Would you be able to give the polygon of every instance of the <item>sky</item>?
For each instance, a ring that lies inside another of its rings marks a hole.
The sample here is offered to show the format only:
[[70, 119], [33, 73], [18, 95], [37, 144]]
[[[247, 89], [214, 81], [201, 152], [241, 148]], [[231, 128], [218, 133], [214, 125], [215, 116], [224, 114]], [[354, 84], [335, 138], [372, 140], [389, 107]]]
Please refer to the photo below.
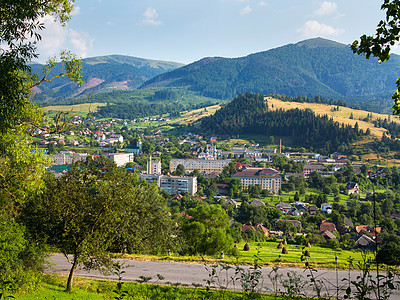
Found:
[[69, 49], [81, 58], [115, 54], [126, 55], [150, 59], [179, 62], [187, 64], [205, 57], [219, 56], [224, 57], [239, 57], [311, 38], [322, 37], [346, 44], [350, 43], [364, 34], [373, 34], [379, 21], [385, 16], [380, 9], [382, 1], [374, 0], [342, 0], [330, 1], [308, 0], [76, 0], [72, 17], [65, 28], [48, 16], [43, 21], [47, 29], [42, 32], [42, 40], [38, 46], [41, 62], [65, 49]]

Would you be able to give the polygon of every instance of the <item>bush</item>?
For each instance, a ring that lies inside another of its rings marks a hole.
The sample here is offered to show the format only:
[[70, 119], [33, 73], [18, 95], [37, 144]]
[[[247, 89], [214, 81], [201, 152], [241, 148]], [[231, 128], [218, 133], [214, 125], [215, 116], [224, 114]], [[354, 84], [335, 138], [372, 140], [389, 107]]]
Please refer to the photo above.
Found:
[[247, 242], [244, 246], [244, 249], [242, 250], [246, 251], [250, 251], [250, 248]]

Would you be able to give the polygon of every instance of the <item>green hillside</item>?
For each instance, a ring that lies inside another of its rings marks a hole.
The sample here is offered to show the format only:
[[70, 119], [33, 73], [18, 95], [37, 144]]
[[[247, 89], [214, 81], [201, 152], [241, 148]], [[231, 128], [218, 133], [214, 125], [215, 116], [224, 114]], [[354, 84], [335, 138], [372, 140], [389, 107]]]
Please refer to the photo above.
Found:
[[327, 98], [342, 99], [348, 103], [378, 111], [382, 111], [391, 105], [390, 97], [395, 89], [395, 83], [400, 67], [400, 57], [392, 54], [391, 61], [379, 65], [376, 60], [366, 60], [362, 57], [353, 54], [349, 46], [324, 39], [318, 38], [289, 45], [239, 58], [225, 58], [219, 57], [207, 58], [158, 76], [144, 83], [140, 88], [157, 87], [185, 87], [211, 97], [222, 99], [227, 99], [248, 91], [266, 94], [284, 94], [292, 96], [305, 95], [319, 95]]

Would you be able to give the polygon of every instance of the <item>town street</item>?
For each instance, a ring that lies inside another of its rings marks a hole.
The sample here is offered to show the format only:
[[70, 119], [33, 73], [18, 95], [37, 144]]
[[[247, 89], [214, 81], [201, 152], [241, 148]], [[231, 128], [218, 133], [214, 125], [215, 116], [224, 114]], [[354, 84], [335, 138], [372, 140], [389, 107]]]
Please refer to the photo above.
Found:
[[[157, 283], [163, 284], [172, 284], [189, 285], [198, 284], [205, 286], [211, 272], [211, 265], [206, 266], [202, 264], [181, 263], [173, 262], [140, 261], [123, 259], [117, 260], [124, 265], [122, 279], [125, 281], [133, 281], [138, 280], [140, 276], [151, 277], [150, 283], [157, 281], [157, 274], [161, 275], [165, 278]], [[316, 296], [314, 286], [311, 282], [310, 272], [303, 269], [282, 268], [278, 270], [277, 274], [282, 277], [275, 289], [270, 278], [275, 274], [270, 267], [262, 267], [262, 278], [259, 286], [262, 291], [267, 291], [272, 292], [276, 290], [286, 292], [288, 288], [281, 283], [286, 281], [289, 285], [288, 276], [295, 278], [301, 275], [301, 283], [298, 284], [298, 289], [303, 294], [309, 296]], [[344, 298], [345, 291], [348, 286], [348, 280], [342, 281], [342, 279], [351, 277], [351, 280], [356, 280], [356, 277], [361, 274], [359, 271], [344, 271], [324, 270], [320, 270], [313, 273], [317, 283], [322, 282], [322, 294], [336, 299], [337, 287], [339, 285], [341, 289], [338, 294], [338, 298]], [[50, 257], [51, 264], [46, 271], [50, 273], [67, 274], [71, 266], [64, 256], [60, 254], [55, 254]], [[115, 280], [119, 278], [115, 275], [105, 276], [97, 271], [92, 271], [88, 272], [82, 269], [78, 269], [75, 274], [80, 277]], [[225, 279], [234, 276], [235, 271], [234, 268], [229, 270], [228, 277], [225, 271], [221, 272], [219, 278], [221, 282], [219, 285], [217, 282], [213, 286], [226, 286]], [[240, 280], [237, 280], [234, 285], [231, 281], [228, 288], [234, 290], [241, 290]], [[400, 291], [396, 290], [392, 295], [390, 299], [400, 299]], [[243, 267], [245, 272], [249, 272], [249, 267]], [[296, 288], [293, 279], [291, 288]], [[356, 288], [352, 287], [353, 291]]]

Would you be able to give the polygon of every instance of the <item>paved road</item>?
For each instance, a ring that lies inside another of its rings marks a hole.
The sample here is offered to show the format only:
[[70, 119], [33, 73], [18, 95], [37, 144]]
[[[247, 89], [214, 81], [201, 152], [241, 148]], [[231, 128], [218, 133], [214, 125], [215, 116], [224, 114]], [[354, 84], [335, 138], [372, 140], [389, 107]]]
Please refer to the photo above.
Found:
[[[119, 259], [119, 261], [125, 265], [123, 277], [123, 281], [133, 281], [138, 280], [140, 276], [152, 277], [151, 282], [156, 282], [158, 273], [165, 278], [158, 283], [178, 283], [188, 285], [198, 284], [205, 286], [211, 272], [202, 264], [191, 264], [171, 262], [140, 261]], [[349, 278], [349, 271], [338, 271], [337, 273], [333, 270], [319, 270], [313, 274], [318, 281], [323, 281], [323, 294], [336, 299], [336, 286], [340, 286], [341, 290], [338, 295], [342, 299], [344, 296], [345, 290], [348, 286], [348, 281], [342, 281], [343, 278]], [[305, 295], [310, 296], [315, 296], [316, 294], [311, 283], [310, 272], [302, 269], [296, 269], [287, 268], [283, 269], [279, 269], [277, 273], [282, 279], [276, 288], [281, 291], [287, 291], [287, 288], [283, 286], [282, 282], [290, 276], [295, 275], [295, 277], [301, 276], [301, 282], [298, 289]], [[62, 254], [56, 254], [51, 256], [51, 264], [47, 271], [62, 274], [67, 274], [71, 265]], [[261, 285], [263, 291], [269, 290], [271, 292], [275, 290], [269, 276], [274, 274], [271, 267], [262, 267], [262, 274]], [[97, 271], [92, 271], [88, 272], [79, 268], [76, 272], [76, 276], [101, 279], [118, 279], [117, 275], [105, 276]], [[217, 271], [220, 275], [220, 285], [226, 286], [226, 278], [230, 278], [235, 273], [234, 269], [230, 269], [227, 273], [218, 269]], [[238, 279], [235, 284], [229, 283], [228, 288], [231, 289], [241, 290], [240, 282]], [[390, 299], [400, 299], [400, 290], [396, 290], [392, 295]], [[353, 281], [361, 273], [357, 271], [351, 271], [350, 276]], [[249, 267], [243, 267], [245, 272], [249, 272]], [[218, 281], [213, 286], [219, 286]], [[212, 266], [206, 266], [210, 269]]]

